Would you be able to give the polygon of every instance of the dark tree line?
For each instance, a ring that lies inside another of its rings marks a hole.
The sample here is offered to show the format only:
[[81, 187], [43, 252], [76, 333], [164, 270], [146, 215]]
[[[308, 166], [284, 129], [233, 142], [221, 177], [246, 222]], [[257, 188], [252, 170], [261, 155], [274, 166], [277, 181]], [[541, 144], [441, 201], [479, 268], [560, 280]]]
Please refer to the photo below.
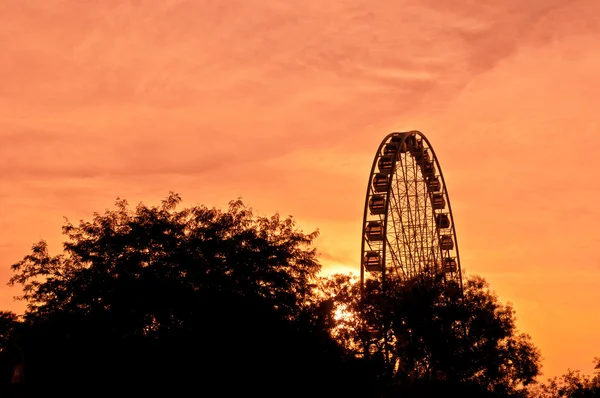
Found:
[[[424, 278], [407, 281], [389, 280], [390, 286], [384, 290], [375, 282], [369, 283], [361, 296], [357, 282], [348, 276], [319, 277], [320, 266], [312, 243], [318, 232], [306, 234], [299, 230], [291, 217], [258, 217], [240, 201], [231, 202], [227, 212], [199, 205], [179, 210], [180, 196], [171, 193], [158, 207], [140, 205], [132, 210], [124, 200], [117, 200], [116, 208], [75, 225], [67, 222], [63, 228], [66, 239], [61, 255], [52, 256], [43, 240], [32, 247], [31, 253], [12, 266], [13, 276], [8, 284], [21, 286], [27, 310], [20, 318], [9, 312], [0, 313], [1, 396], [10, 396], [10, 389], [23, 384], [26, 396], [50, 395], [65, 396], [169, 396], [177, 394], [196, 396], [358, 396], [362, 397], [423, 396], [455, 393], [464, 396], [523, 396], [539, 372], [540, 354], [527, 336], [517, 332], [513, 308], [499, 302], [482, 278], [469, 278], [463, 298], [453, 297], [439, 280]], [[11, 383], [18, 363], [24, 371], [25, 383]], [[559, 391], [554, 384], [546, 389]]]
[[531, 390], [529, 394], [531, 398], [595, 398], [600, 397], [600, 358], [594, 358], [595, 369], [594, 374], [590, 376], [581, 374], [580, 371], [570, 369], [560, 377], [555, 377], [545, 382], [535, 386]]

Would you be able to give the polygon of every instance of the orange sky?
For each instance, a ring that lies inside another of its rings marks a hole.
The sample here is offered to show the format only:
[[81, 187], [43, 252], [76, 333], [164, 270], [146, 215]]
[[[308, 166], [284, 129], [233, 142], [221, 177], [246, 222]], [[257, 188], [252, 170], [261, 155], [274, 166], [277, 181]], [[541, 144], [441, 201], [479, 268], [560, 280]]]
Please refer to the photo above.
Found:
[[[544, 375], [555, 376], [570, 367], [591, 373], [593, 357], [600, 355], [600, 280], [598, 183], [600, 128], [600, 2], [541, 0], [466, 1], [402, 0], [372, 2], [364, 0], [154, 1], [4, 0], [0, 8], [0, 280], [9, 280], [9, 266], [27, 254], [32, 243], [44, 237], [55, 252], [60, 251], [62, 216], [75, 221], [112, 206], [117, 195], [136, 202], [156, 203], [172, 190], [181, 194], [186, 203], [222, 207], [239, 196], [261, 214], [293, 214], [306, 232], [319, 227], [321, 236], [316, 243], [327, 271], [358, 272], [361, 220], [368, 173], [378, 143], [389, 131], [421, 130], [428, 136], [442, 165], [453, 208], [464, 269], [487, 278], [502, 300], [514, 303], [520, 328], [531, 335], [544, 354]], [[10, 298], [18, 292], [0, 284], [0, 303], [4, 308], [21, 309]]]

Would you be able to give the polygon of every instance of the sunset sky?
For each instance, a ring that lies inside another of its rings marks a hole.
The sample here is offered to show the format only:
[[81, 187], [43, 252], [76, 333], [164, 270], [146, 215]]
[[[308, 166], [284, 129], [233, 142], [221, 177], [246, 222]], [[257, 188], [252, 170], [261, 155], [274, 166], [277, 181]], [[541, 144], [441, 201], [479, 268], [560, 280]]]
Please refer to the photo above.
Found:
[[[569, 367], [591, 373], [593, 356], [600, 356], [600, 207], [597, 203], [600, 196], [600, 1], [508, 0], [489, 2], [469, 0], [332, 0], [242, 1], [118, 0], [2, 0], [0, 12], [0, 281], [9, 281], [9, 266], [22, 258], [39, 238], [47, 240], [53, 253], [61, 251], [63, 216], [74, 222], [112, 206], [118, 195], [132, 203], [154, 204], [175, 190], [186, 203], [222, 207], [239, 196], [260, 215], [293, 215], [303, 231], [321, 230], [316, 243], [325, 272], [359, 272], [361, 220], [368, 174], [376, 148], [383, 137], [391, 131], [420, 130], [428, 137], [442, 166], [454, 212], [463, 270], [486, 277], [503, 302], [513, 302], [521, 330], [530, 334], [544, 356], [544, 377], [559, 375]], [[0, 285], [0, 306], [21, 312], [23, 304], [11, 301], [17, 290]]]

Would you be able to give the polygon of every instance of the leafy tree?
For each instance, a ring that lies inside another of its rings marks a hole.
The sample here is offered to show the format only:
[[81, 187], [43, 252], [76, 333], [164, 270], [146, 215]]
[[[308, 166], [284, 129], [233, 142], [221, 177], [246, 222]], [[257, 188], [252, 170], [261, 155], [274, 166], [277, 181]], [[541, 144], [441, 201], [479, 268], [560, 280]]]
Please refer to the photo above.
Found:
[[18, 324], [18, 318], [16, 314], [8, 311], [0, 311], [0, 396], [9, 396], [10, 391], [9, 390], [12, 373], [15, 367], [22, 359], [19, 347], [14, 335], [14, 331]]
[[[181, 199], [173, 193], [158, 207], [148, 207], [140, 204], [133, 213], [129, 210], [125, 200], [117, 200], [117, 211], [108, 211], [103, 215], [95, 214], [92, 222], [81, 221], [77, 227], [67, 221], [62, 231], [68, 238], [62, 254], [53, 257], [49, 255], [47, 244], [43, 241], [33, 246], [31, 254], [11, 267], [15, 272], [9, 284], [22, 284], [24, 293], [21, 298], [28, 302], [27, 316], [42, 316], [60, 310], [82, 313], [111, 310], [113, 314], [134, 309], [139, 313], [126, 315], [134, 327], [130, 333], [149, 333], [178, 325], [175, 320], [184, 315], [165, 312], [143, 313], [142, 300], [156, 295], [154, 289], [168, 290], [171, 294], [159, 300], [170, 300], [174, 292], [168, 284], [175, 281], [179, 290], [184, 285], [186, 292], [202, 290], [224, 291], [245, 296], [256, 296], [272, 303], [283, 316], [291, 319], [297, 316], [304, 296], [311, 291], [310, 281], [321, 268], [315, 259], [315, 250], [306, 248], [316, 236], [317, 232], [306, 235], [296, 229], [292, 218], [281, 220], [279, 216], [254, 218], [251, 210], [244, 207], [241, 201], [231, 202], [228, 213], [200, 206], [179, 211], [175, 210]], [[135, 296], [117, 289], [124, 286], [141, 289]], [[125, 282], [138, 284], [130, 287]]]
[[595, 371], [592, 376], [582, 375], [580, 371], [568, 369], [566, 373], [560, 377], [556, 377], [549, 379], [547, 383], [541, 383], [530, 390], [529, 396], [532, 398], [593, 398], [600, 397], [600, 358], [594, 358], [595, 367]]
[[19, 343], [20, 355], [26, 358], [26, 372], [31, 394], [92, 395], [172, 395], [176, 393], [222, 395], [300, 396], [309, 394], [323, 396], [420, 396], [451, 392], [464, 396], [484, 393], [510, 395], [520, 394], [539, 372], [539, 353], [527, 336], [516, 332], [513, 307], [501, 304], [482, 278], [469, 278], [462, 299], [451, 295], [441, 280], [422, 277], [407, 281], [388, 279], [386, 289], [371, 279], [362, 292], [356, 280], [349, 276], [316, 277], [320, 269], [312, 243], [318, 232], [306, 234], [296, 228], [293, 218], [255, 216], [240, 200], [231, 202], [226, 211], [196, 205], [179, 211], [180, 197], [172, 193], [158, 206], [139, 205], [131, 210], [126, 201], [118, 199], [114, 208], [75, 225], [67, 221], [62, 229], [67, 239], [60, 254], [52, 256], [44, 240], [34, 245], [30, 254], [11, 267], [14, 272], [9, 284], [21, 286], [27, 306], [22, 322], [10, 316], [0, 317], [1, 334]]
[[12, 266], [14, 274], [9, 283], [21, 285], [27, 307], [21, 332], [30, 382], [41, 390], [75, 394], [82, 391], [102, 393], [155, 393], [158, 388], [185, 391], [215, 390], [218, 395], [231, 395], [237, 390], [265, 395], [284, 395], [292, 385], [296, 394], [327, 383], [336, 388], [345, 384], [331, 381], [346, 376], [341, 363], [342, 352], [321, 328], [328, 313], [314, 296], [316, 275], [320, 269], [312, 243], [318, 232], [306, 234], [297, 229], [292, 217], [258, 217], [239, 200], [231, 202], [227, 211], [198, 206], [178, 210], [180, 196], [171, 193], [159, 206], [149, 207], [140, 203], [133, 211], [124, 200], [117, 200], [116, 208], [75, 225], [67, 221], [62, 231], [67, 237], [62, 253], [52, 257], [44, 241], [33, 245], [31, 254]]
[[8, 311], [0, 311], [0, 344], [4, 345], [10, 338], [11, 334], [18, 322], [18, 318], [16, 314], [12, 312]]
[[328, 288], [332, 295], [337, 294], [337, 307], [347, 310], [342, 332], [335, 334], [339, 341], [357, 356], [368, 356], [370, 366], [382, 381], [405, 388], [403, 393], [407, 395], [408, 387], [457, 384], [478, 386], [478, 392], [483, 390], [500, 395], [516, 395], [524, 391], [523, 387], [533, 382], [539, 371], [540, 354], [527, 335], [519, 333], [516, 329], [514, 311], [511, 306], [500, 303], [483, 278], [471, 276], [465, 284], [463, 297], [455, 297], [446, 287], [442, 279], [423, 276], [410, 280], [386, 279], [386, 289], [382, 289], [380, 281], [367, 280], [362, 296], [357, 285], [346, 278], [341, 285], [332, 278]]

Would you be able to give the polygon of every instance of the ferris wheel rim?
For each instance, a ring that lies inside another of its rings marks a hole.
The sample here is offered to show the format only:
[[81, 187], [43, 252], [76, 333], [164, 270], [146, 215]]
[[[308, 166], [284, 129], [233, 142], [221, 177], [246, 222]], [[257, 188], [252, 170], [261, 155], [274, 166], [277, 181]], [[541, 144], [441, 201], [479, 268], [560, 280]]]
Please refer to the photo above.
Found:
[[[394, 154], [388, 180], [386, 191], [377, 191], [374, 187], [374, 180], [376, 175], [381, 174], [381, 167], [376, 171], [379, 162], [383, 156], [382, 150], [386, 144], [394, 142], [397, 147], [396, 151], [400, 151], [411, 137], [415, 137], [415, 143], [420, 141], [419, 145], [426, 142], [426, 148], [422, 147], [422, 151], [427, 150], [431, 152], [431, 160], [427, 162], [435, 165], [433, 177], [441, 179], [442, 195], [447, 206], [447, 216], [450, 222], [451, 230], [450, 235], [453, 241], [453, 250], [455, 251], [457, 268], [456, 273], [461, 293], [463, 288], [458, 239], [448, 190], [442, 169], [437, 155], [430, 141], [421, 131], [414, 130], [403, 132], [393, 132], [386, 135], [377, 148], [371, 167], [365, 198], [361, 242], [361, 263], [360, 276], [362, 290], [365, 278], [365, 256], [367, 252], [365, 248], [366, 243], [372, 249], [371, 245], [367, 242], [366, 228], [368, 223], [369, 201], [378, 193], [385, 197], [385, 208], [383, 222], [383, 239], [381, 253], [381, 267], [382, 279], [384, 279], [387, 267], [388, 231], [388, 218], [390, 214], [392, 181], [398, 179], [396, 175], [397, 171], [396, 163], [400, 156], [398, 152]], [[443, 251], [440, 240], [440, 228], [436, 226], [440, 256], [440, 260], [444, 259]], [[426, 181], [425, 176], [422, 169], [419, 175]], [[432, 205], [431, 215], [435, 218], [436, 214]], [[397, 141], [393, 141], [393, 137], [402, 137]], [[446, 279], [446, 271], [443, 269], [444, 279]], [[398, 273], [398, 266], [393, 267]], [[415, 156], [410, 150], [411, 156]]]

